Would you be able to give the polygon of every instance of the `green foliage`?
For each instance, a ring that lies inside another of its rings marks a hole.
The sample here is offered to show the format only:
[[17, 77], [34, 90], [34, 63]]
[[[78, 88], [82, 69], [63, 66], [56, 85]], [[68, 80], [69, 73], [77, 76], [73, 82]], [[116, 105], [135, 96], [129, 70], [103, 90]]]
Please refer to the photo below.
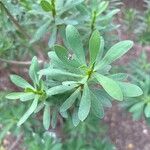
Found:
[[[89, 48], [94, 48], [93, 50], [89, 49], [90, 57], [90, 62], [86, 59], [85, 54], [83, 49], [83, 45], [81, 42], [80, 35], [77, 30], [74, 26], [68, 25], [66, 28], [66, 37], [70, 51], [61, 46], [55, 46], [53, 51], [49, 52], [49, 56], [51, 60], [48, 68], [40, 70], [38, 64], [36, 57], [32, 58], [32, 63], [30, 67], [29, 72], [30, 77], [33, 81], [34, 87], [26, 81], [20, 77], [16, 75], [12, 75], [11, 78], [12, 82], [18, 86], [25, 89], [23, 93], [16, 93], [8, 94], [6, 98], [12, 99], [19, 98], [23, 101], [28, 100], [32, 98], [34, 99], [31, 106], [18, 123], [18, 126], [25, 122], [28, 117], [34, 112], [39, 105], [43, 104], [45, 107], [43, 115], [43, 124], [46, 130], [50, 125], [50, 109], [56, 113], [52, 115], [51, 125], [55, 127], [58, 112], [63, 117], [67, 112], [72, 113], [72, 110], [76, 111], [78, 108], [78, 114], [74, 115], [73, 121], [75, 125], [79, 124], [78, 120], [83, 121], [87, 118], [92, 109], [93, 113], [101, 119], [104, 115], [103, 103], [101, 97], [97, 97], [94, 92], [96, 90], [102, 89], [104, 98], [106, 93], [112, 98], [117, 100], [122, 101], [124, 97], [134, 97], [139, 96], [143, 93], [141, 89], [135, 85], [131, 84], [125, 82], [117, 81], [117, 76], [114, 80], [109, 74], [109, 69], [106, 73], [102, 70], [106, 67], [119, 58], [124, 54], [132, 47], [133, 43], [130, 41], [123, 41], [118, 43], [111, 47], [102, 59], [99, 59], [100, 53], [104, 50], [100, 48], [101, 38], [98, 31], [94, 31], [89, 42]], [[72, 58], [68, 58], [68, 54], [72, 51]], [[92, 88], [96, 85], [102, 86], [98, 88]], [[42, 76], [46, 76], [46, 80], [41, 79]], [[54, 86], [49, 83], [49, 81], [55, 83]], [[61, 50], [64, 52], [62, 56]], [[134, 90], [134, 93], [129, 92]], [[91, 98], [94, 97], [94, 100]]]
[[124, 9], [123, 13], [124, 17], [123, 23], [124, 21], [125, 25], [125, 32], [127, 29], [129, 36], [132, 33], [136, 34], [135, 35], [135, 37], [134, 37], [137, 41], [143, 45], [148, 45], [150, 41], [149, 35], [150, 33], [150, 1], [148, 0], [144, 0], [143, 5], [144, 3], [144, 10], [141, 11], [137, 9], [133, 8], [128, 8]]
[[22, 101], [29, 101], [33, 100], [30, 107], [27, 111], [21, 118], [18, 123], [18, 127], [19, 126], [25, 122], [29, 117], [36, 109], [38, 106], [38, 102], [40, 101], [44, 101], [45, 98], [46, 100], [46, 95], [45, 90], [44, 83], [39, 77], [37, 73], [37, 72], [39, 69], [38, 62], [36, 57], [35, 56], [32, 60], [32, 63], [29, 69], [29, 75], [33, 82], [34, 82], [33, 84], [34, 86], [31, 85], [25, 80], [21, 77], [17, 75], [11, 75], [10, 78], [13, 83], [18, 86], [24, 89], [24, 92], [19, 92], [11, 93], [6, 96], [6, 98], [11, 99], [20, 99]]
[[[132, 66], [133, 76], [129, 76], [124, 73], [117, 73], [118, 69], [113, 75], [111, 69], [114, 62], [120, 58], [132, 48], [133, 42], [128, 40], [122, 41], [112, 45], [111, 41], [116, 39], [111, 37], [113, 30], [117, 29], [119, 25], [114, 24], [113, 20], [114, 16], [120, 11], [117, 7], [123, 4], [120, 0], [39, 0], [26, 1], [26, 0], [20, 1], [0, 0], [0, 29], [2, 34], [0, 36], [0, 56], [9, 59], [20, 60], [33, 57], [28, 73], [29, 77], [29, 81], [15, 74], [10, 75], [10, 81], [20, 88], [18, 92], [4, 93], [0, 99], [0, 120], [3, 130], [0, 130], [0, 144], [9, 130], [16, 136], [21, 135], [25, 136], [21, 145], [24, 149], [39, 150], [43, 149], [46, 150], [52, 149], [53, 150], [97, 150], [101, 149], [106, 150], [114, 150], [115, 148], [107, 138], [105, 138], [106, 134], [104, 125], [99, 123], [105, 114], [105, 108], [110, 108], [114, 100], [120, 101], [127, 100], [123, 102], [135, 118], [139, 118], [143, 113], [146, 118], [150, 118], [150, 91], [149, 64], [146, 60], [146, 55], [142, 55], [142, 59], [138, 60], [141, 65], [137, 70], [137, 64]], [[136, 32], [140, 37], [144, 37], [143, 43], [147, 43], [149, 28], [149, 4], [144, 15], [144, 28]], [[131, 9], [125, 12], [126, 24], [131, 32], [135, 27], [129, 24], [135, 24], [131, 21], [136, 18], [138, 13]], [[48, 51], [49, 63], [45, 57], [45, 52]], [[133, 83], [129, 83], [127, 79], [132, 79]], [[61, 130], [61, 136], [57, 132]], [[138, 18], [135, 22], [140, 20], [142, 18]], [[51, 132], [56, 128], [56, 132]], [[91, 139], [95, 139], [91, 143]], [[9, 63], [9, 60], [4, 61]], [[137, 82], [137, 85], [132, 84]], [[16, 124], [19, 126], [16, 129]]]
[[[107, 126], [106, 126], [101, 122], [99, 122], [99, 119], [91, 116], [90, 117], [85, 120], [85, 121], [81, 123], [76, 127], [74, 128], [72, 125], [71, 121], [69, 119], [66, 123], [63, 130], [64, 130], [64, 132], [70, 135], [70, 138], [65, 139], [63, 146], [63, 149], [70, 150], [70, 149], [75, 150], [81, 149], [84, 150], [100, 150], [98, 149], [107, 150], [115, 150], [115, 146], [112, 144], [108, 138], [106, 138], [107, 132]], [[94, 141], [89, 140], [92, 139], [93, 139], [94, 137]], [[101, 126], [101, 128], [98, 127]], [[102, 136], [103, 139], [101, 139]], [[100, 137], [101, 140], [99, 140]], [[74, 140], [75, 139], [77, 140]]]
[[[132, 75], [131, 78], [134, 82], [138, 84], [144, 92], [143, 95], [138, 98], [134, 99], [125, 99], [127, 100], [123, 102], [122, 106], [127, 109], [132, 113], [133, 117], [135, 120], [140, 119], [143, 115], [147, 121], [150, 117], [149, 111], [150, 97], [150, 80], [149, 69], [149, 64], [145, 53], [142, 53], [142, 54], [139, 60], [130, 64], [130, 68], [128, 69], [132, 70], [133, 77]], [[133, 89], [135, 89], [134, 91], [130, 91], [130, 85], [128, 88], [129, 92], [131, 95], [135, 93], [133, 92], [136, 91], [136, 88]]]

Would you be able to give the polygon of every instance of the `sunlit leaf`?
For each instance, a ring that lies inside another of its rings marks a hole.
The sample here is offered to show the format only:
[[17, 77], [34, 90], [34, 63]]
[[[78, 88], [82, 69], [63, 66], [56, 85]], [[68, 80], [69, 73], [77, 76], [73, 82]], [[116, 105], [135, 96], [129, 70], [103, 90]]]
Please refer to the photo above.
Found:
[[109, 95], [115, 99], [121, 101], [123, 100], [123, 96], [120, 86], [116, 83], [118, 82], [116, 82], [110, 78], [107, 77], [97, 73], [95, 73], [95, 77], [100, 84]]
[[91, 100], [89, 88], [87, 84], [85, 84], [83, 89], [83, 93], [81, 99], [78, 112], [78, 116], [81, 121], [84, 121], [87, 117], [90, 111], [91, 104]]
[[78, 59], [79, 63], [84, 64], [86, 64], [84, 50], [83, 51], [83, 46], [78, 30], [73, 26], [72, 25], [68, 25], [66, 28], [66, 37], [69, 45], [72, 50], [75, 54]]

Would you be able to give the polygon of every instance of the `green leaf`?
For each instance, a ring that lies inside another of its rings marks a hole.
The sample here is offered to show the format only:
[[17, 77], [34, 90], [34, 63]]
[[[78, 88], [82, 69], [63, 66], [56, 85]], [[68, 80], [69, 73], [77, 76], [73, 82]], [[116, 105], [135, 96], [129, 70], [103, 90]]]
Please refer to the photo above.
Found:
[[60, 60], [64, 63], [68, 65], [70, 65], [74, 67], [78, 67], [81, 65], [75, 60], [69, 60], [68, 57], [68, 50], [63, 47], [59, 45], [56, 45], [54, 48], [54, 49], [56, 53], [56, 54]]
[[41, 26], [40, 27], [33, 36], [33, 37], [30, 42], [31, 44], [41, 39], [47, 31], [48, 28], [50, 24], [50, 21], [47, 21], [46, 23]]
[[133, 42], [128, 40], [124, 41], [122, 41], [118, 43], [111, 47], [105, 55], [103, 59], [102, 58], [102, 62], [99, 62], [97, 66], [96, 65], [96, 69], [97, 69], [103, 66], [111, 64], [113, 62], [119, 58], [123, 55], [130, 49], [133, 47]]
[[30, 107], [27, 111], [21, 118], [17, 124], [19, 126], [21, 126], [29, 117], [35, 110], [37, 107], [39, 96], [36, 96]]
[[83, 47], [80, 36], [78, 31], [74, 26], [70, 25], [69, 24], [66, 28], [66, 38], [70, 47], [73, 51], [78, 59], [78, 60], [80, 64], [86, 64], [85, 58], [85, 54], [83, 48]]
[[133, 47], [133, 42], [128, 40], [124, 41], [122, 41], [116, 44], [110, 48], [104, 57], [103, 60], [106, 64], [109, 64], [116, 60], [126, 53], [127, 51]]
[[103, 118], [104, 116], [104, 111], [101, 101], [98, 99], [97, 98], [94, 94], [94, 93], [91, 92], [91, 98], [92, 96], [91, 101], [91, 109], [95, 116], [99, 118]]
[[75, 109], [72, 115], [72, 122], [75, 127], [80, 123], [80, 121], [78, 115], [78, 111], [75, 107]]
[[95, 30], [92, 34], [90, 39], [89, 42], [89, 47], [90, 59], [90, 63], [91, 65], [95, 62], [100, 50], [100, 35], [99, 31]]
[[21, 101], [26, 101], [34, 99], [35, 95], [35, 94], [31, 92], [27, 92], [27, 93], [22, 94], [20, 98]]
[[39, 70], [39, 66], [38, 62], [37, 57], [33, 57], [30, 68], [29, 69], [29, 75], [33, 82], [37, 84], [39, 82], [37, 73]]
[[143, 111], [144, 103], [144, 101], [140, 102], [139, 102], [132, 106], [129, 110], [129, 112], [134, 113], [138, 112], [136, 113]]
[[48, 68], [46, 69], [41, 70], [38, 72], [41, 76], [44, 75], [45, 75], [53, 77], [54, 76], [55, 77], [59, 75], [60, 77], [63, 76], [75, 77], [80, 78], [82, 77], [82, 75], [71, 73], [63, 70], [55, 69]]
[[12, 92], [14, 93], [10, 93], [7, 95], [6, 96], [7, 99], [13, 99], [11, 100], [16, 99], [14, 100], [19, 99], [20, 99], [20, 97], [25, 93], [23, 92]]
[[60, 86], [56, 86], [51, 88], [46, 91], [47, 95], [49, 96], [53, 96], [54, 95], [63, 93], [71, 90], [73, 89], [78, 85], [69, 85], [71, 86], [63, 85], [58, 85]]
[[104, 16], [103, 15], [100, 19], [100, 21], [112, 19], [111, 18], [120, 11], [120, 9], [116, 9], [114, 10], [113, 10], [109, 12]]
[[48, 130], [50, 126], [50, 106], [48, 105], [46, 105], [44, 109], [43, 118], [43, 125], [46, 130]]
[[64, 13], [70, 9], [75, 7], [82, 3], [84, 0], [75, 0], [77, 1], [71, 0], [67, 0], [63, 6], [60, 11], [60, 14]]
[[123, 96], [120, 86], [116, 83], [118, 82], [116, 82], [110, 78], [107, 77], [97, 73], [95, 73], [95, 77], [100, 84], [109, 95], [115, 99], [121, 101], [123, 100]]
[[111, 101], [111, 97], [103, 90], [97, 90], [96, 89], [92, 90], [92, 91], [100, 102], [101, 102], [104, 107], [106, 107], [111, 108], [112, 106]]
[[87, 117], [90, 111], [91, 104], [91, 100], [89, 88], [87, 84], [85, 84], [84, 87], [83, 92], [80, 103], [78, 113], [79, 120], [84, 121]]
[[113, 74], [108, 76], [114, 80], [121, 81], [122, 80], [126, 80], [128, 76], [128, 74], [124, 73], [116, 73], [118, 74]]
[[80, 88], [78, 88], [68, 99], [64, 102], [60, 108], [60, 112], [64, 112], [68, 110], [73, 104], [78, 97], [80, 93]]
[[49, 48], [52, 48], [52, 45], [53, 47], [57, 39], [57, 28], [55, 27], [53, 28], [52, 28], [50, 36], [48, 43]]
[[68, 114], [67, 111], [63, 111], [65, 112], [60, 112], [61, 116], [64, 118], [68, 118]]
[[57, 112], [58, 114], [57, 110], [53, 110], [51, 123], [52, 128], [55, 128], [56, 127], [57, 119]]
[[8, 99], [16, 99], [14, 100], [19, 99], [22, 101], [27, 101], [33, 99], [34, 99], [35, 95], [34, 93], [30, 92], [26, 93], [22, 92], [14, 92], [9, 94], [5, 97]]
[[52, 10], [52, 6], [51, 5], [48, 1], [44, 0], [42, 0], [40, 4], [43, 10], [47, 12], [48, 12]]
[[42, 101], [40, 104], [39, 103], [37, 107], [34, 112], [35, 113], [37, 113], [43, 109], [45, 105]]
[[10, 78], [13, 83], [19, 87], [23, 88], [26, 89], [24, 88], [29, 88], [34, 89], [28, 82], [21, 77], [17, 75], [10, 75]]
[[105, 42], [103, 37], [101, 35], [100, 40], [100, 48], [99, 53], [96, 59], [96, 62], [100, 61], [102, 58], [104, 50]]
[[148, 104], [145, 106], [144, 112], [146, 117], [149, 118], [150, 116], [150, 103], [146, 103]]
[[98, 9], [96, 16], [97, 15], [98, 16], [107, 9], [109, 2], [107, 1], [102, 1], [99, 6]]
[[119, 85], [121, 89], [124, 96], [125, 97], [137, 97], [143, 94], [143, 92], [140, 87], [137, 86], [133, 84], [125, 82], [117, 82]]

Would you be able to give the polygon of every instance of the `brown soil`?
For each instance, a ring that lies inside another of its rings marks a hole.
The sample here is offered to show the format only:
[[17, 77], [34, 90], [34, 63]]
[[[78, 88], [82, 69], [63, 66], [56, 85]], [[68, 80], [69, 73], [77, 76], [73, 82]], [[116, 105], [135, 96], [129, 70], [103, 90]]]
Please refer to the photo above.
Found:
[[108, 125], [109, 127], [109, 134], [112, 141], [116, 146], [117, 148], [117, 150], [150, 150], [150, 127], [146, 125], [146, 124], [144, 120], [137, 121], [133, 121], [131, 115], [128, 113], [127, 113], [118, 107], [117, 104], [113, 104], [113, 107], [107, 112], [105, 117], [104, 120]]

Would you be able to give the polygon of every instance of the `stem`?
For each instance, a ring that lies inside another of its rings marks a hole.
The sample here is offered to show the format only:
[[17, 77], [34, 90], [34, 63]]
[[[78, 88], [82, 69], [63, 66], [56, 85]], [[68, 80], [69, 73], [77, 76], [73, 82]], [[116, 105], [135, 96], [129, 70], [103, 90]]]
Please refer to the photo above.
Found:
[[96, 18], [96, 11], [94, 11], [92, 16], [91, 29], [91, 34], [95, 28]]
[[20, 142], [23, 137], [23, 133], [22, 132], [12, 144], [10, 148], [8, 149], [10, 150], [14, 150], [16, 147]]
[[55, 21], [56, 12], [55, 5], [55, 0], [51, 0], [52, 8], [52, 15]]
[[0, 0], [0, 4], [4, 9], [6, 13], [10, 19], [16, 26], [20, 32], [25, 36], [23, 37], [30, 38], [29, 36], [25, 31], [20, 25], [17, 20], [13, 17], [9, 11], [1, 1]]
[[[24, 35], [24, 37], [30, 41], [31, 38], [30, 37], [18, 22], [11, 14], [9, 11], [1, 1], [0, 2], [1, 7], [2, 5], [2, 9], [3, 7], [5, 11], [8, 16], [12, 22], [13, 22], [20, 32], [20, 33]], [[37, 51], [36, 48], [37, 50], [37, 46], [33, 46], [33, 50], [42, 58], [40, 59], [44, 59], [44, 57], [42, 53], [41, 54], [41, 50]], [[39, 44], [38, 46], [40, 48], [41, 48]]]
[[[8, 60], [0, 58], [0, 61], [6, 63], [10, 64], [14, 65], [12, 64], [17, 65], [22, 65], [27, 66], [31, 65], [32, 62], [30, 61], [18, 61]], [[39, 63], [43, 63], [43, 61], [41, 60], [39, 60]]]

